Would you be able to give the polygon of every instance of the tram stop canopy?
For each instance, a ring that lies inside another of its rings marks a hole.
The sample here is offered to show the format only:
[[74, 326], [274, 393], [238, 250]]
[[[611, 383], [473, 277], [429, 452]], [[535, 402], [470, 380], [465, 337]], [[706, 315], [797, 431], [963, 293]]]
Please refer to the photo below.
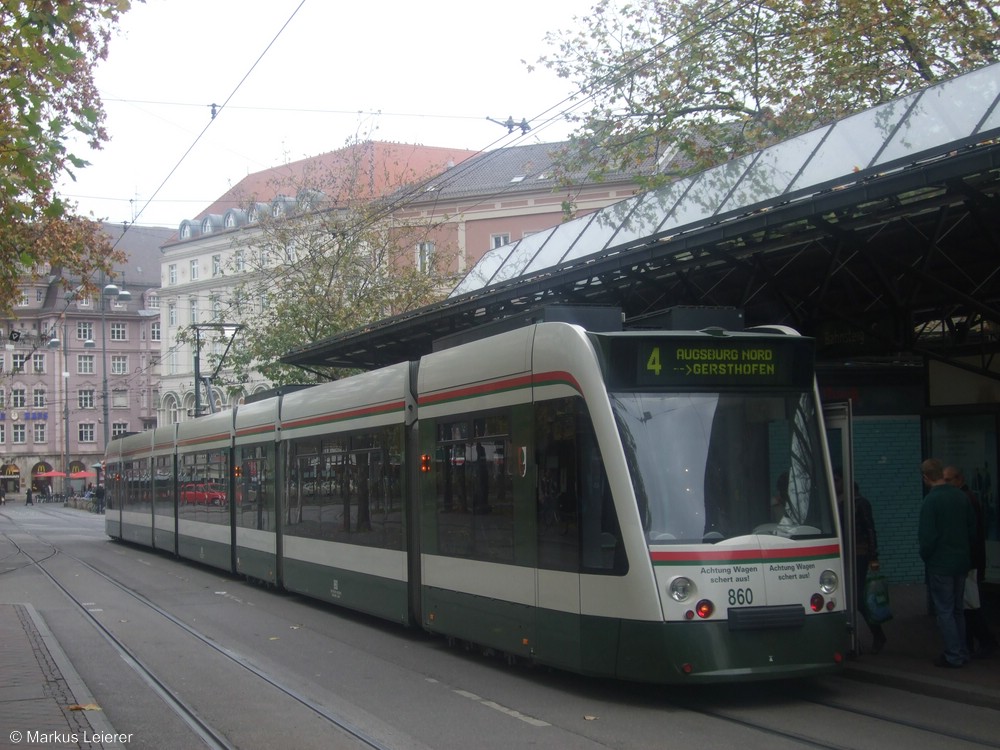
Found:
[[[1000, 64], [994, 64], [843, 119], [489, 252], [442, 302], [373, 323], [288, 353], [283, 361], [305, 367], [317, 365], [371, 369], [432, 352], [436, 341], [462, 334], [484, 324], [517, 318], [527, 321], [554, 304], [619, 306], [627, 324], [678, 306], [724, 306], [742, 309], [747, 325], [786, 324], [817, 338], [820, 357], [929, 358], [945, 361], [995, 348], [1000, 322]], [[961, 365], [989, 375], [985, 361], [981, 367]]]

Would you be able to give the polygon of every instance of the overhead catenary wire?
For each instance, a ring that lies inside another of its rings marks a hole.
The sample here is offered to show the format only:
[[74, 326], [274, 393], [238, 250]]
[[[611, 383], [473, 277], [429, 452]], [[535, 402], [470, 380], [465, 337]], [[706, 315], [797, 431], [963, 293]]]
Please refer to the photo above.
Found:
[[[573, 111], [583, 106], [598, 93], [605, 91], [679, 48], [690, 39], [720, 23], [747, 4], [748, 0], [724, 0], [715, 6], [706, 8], [701, 21], [667, 35], [650, 48], [637, 51], [628, 59], [619, 71], [613, 72], [591, 85], [591, 94], [579, 89], [532, 118], [524, 118], [524, 122], [535, 136], [555, 124], [564, 122]], [[142, 213], [148, 207], [187, 158], [210, 126], [225, 109], [315, 113], [356, 114], [364, 113], [375, 116], [423, 117], [448, 117], [456, 119], [483, 120], [481, 115], [447, 115], [420, 113], [388, 112], [379, 110], [328, 110], [304, 107], [288, 108], [233, 105], [229, 102], [302, 6], [303, 0], [222, 105], [216, 105], [216, 116], [209, 121], [167, 176], [132, 218], [132, 224], [138, 223]], [[114, 101], [158, 103], [205, 108], [213, 105], [203, 103], [163, 102], [145, 100], [108, 99]], [[503, 143], [505, 139], [497, 139], [481, 148], [480, 152], [492, 149]], [[192, 199], [186, 203], [209, 203], [212, 201]], [[134, 199], [121, 199], [134, 203]]]
[[[226, 98], [222, 104], [218, 106], [213, 115], [170, 171], [135, 215], [133, 221], [137, 220], [144, 210], [154, 199], [180, 167], [201, 139], [216, 120], [216, 116], [223, 111], [265, 56], [304, 5], [307, 0], [301, 0], [288, 18]], [[112, 249], [118, 245], [127, 233], [127, 227], [118, 238]]]
[[[731, 17], [746, 1], [724, 0], [705, 10], [701, 21], [664, 38], [651, 47], [635, 52], [622, 69], [608, 75], [590, 88], [591, 93], [585, 95], [582, 88], [530, 119], [532, 137], [563, 119], [571, 112], [584, 105], [598, 93], [603, 92], [619, 84], [624, 79], [676, 51], [696, 35], [701, 34]], [[438, 175], [420, 181], [409, 189], [400, 191], [396, 199], [384, 202], [379, 211], [364, 218], [364, 224], [385, 219], [415, 195], [421, 194], [423, 187], [432, 182], [443, 185], [464, 176], [466, 169], [483, 168], [488, 164], [490, 151], [501, 145], [511, 146], [523, 141], [529, 131], [524, 130], [516, 136], [508, 135], [496, 139], [479, 152], [486, 152], [486, 159], [470, 165], [468, 160], [459, 164], [444, 176]], [[279, 284], [292, 269], [279, 265], [271, 269], [276, 272], [262, 276], [256, 287], [250, 287], [243, 299], [252, 298]], [[161, 360], [181, 350], [177, 344], [164, 351]], [[505, 191], [497, 192], [479, 199], [484, 202], [501, 196]], [[186, 294], [186, 298], [218, 300], [212, 295], [203, 296]], [[348, 231], [363, 231], [363, 225], [348, 227]], [[228, 300], [226, 311], [234, 309], [233, 300]]]
[[[747, 0], [723, 0], [703, 13], [701, 22], [677, 31], [661, 40], [651, 47], [635, 52], [621, 69], [609, 74], [590, 87], [591, 93], [586, 94], [580, 89], [530, 119], [532, 137], [563, 119], [571, 112], [583, 106], [598, 93], [610, 89], [629, 76], [653, 64], [664, 56], [675, 52], [692, 38], [723, 22], [736, 13]], [[463, 176], [468, 169], [487, 167], [490, 159], [489, 154], [499, 147], [517, 145], [529, 136], [526, 131], [513, 136], [509, 134], [498, 138], [483, 148], [480, 153], [486, 152], [486, 157], [471, 165], [467, 159], [448, 172], [443, 179], [438, 175], [422, 180], [407, 190], [401, 190], [395, 200], [383, 202], [378, 212], [365, 217], [364, 223], [372, 223], [385, 219], [414, 196], [420, 194], [424, 186], [435, 180], [444, 185]], [[276, 273], [261, 279], [255, 292], [252, 287], [246, 296], [253, 297], [281, 282], [284, 274], [291, 271], [280, 266], [275, 266]], [[211, 119], [196, 140], [157, 190], [157, 194], [187, 156], [210, 125]], [[252, 66], [218, 111], [220, 113], [252, 71]], [[280, 35], [281, 30], [254, 63], [255, 67]], [[161, 359], [180, 350], [176, 345], [164, 352]], [[500, 197], [504, 190], [479, 199], [485, 201]], [[283, 30], [302, 6], [303, 0], [283, 26]], [[355, 233], [364, 229], [359, 225], [346, 230]], [[155, 192], [145, 205], [155, 198]]]

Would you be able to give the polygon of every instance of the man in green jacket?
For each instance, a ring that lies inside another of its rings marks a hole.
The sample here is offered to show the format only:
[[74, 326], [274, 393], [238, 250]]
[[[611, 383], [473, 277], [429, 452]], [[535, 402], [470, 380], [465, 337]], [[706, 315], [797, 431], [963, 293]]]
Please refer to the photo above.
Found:
[[971, 505], [963, 492], [945, 480], [943, 462], [932, 457], [921, 464], [923, 483], [929, 487], [921, 508], [918, 535], [920, 556], [925, 563], [928, 575], [928, 586], [939, 628], [944, 640], [944, 651], [934, 662], [938, 667], [960, 668], [970, 659], [965, 637], [964, 604], [964, 588], [967, 574], [972, 566], [972, 552], [975, 536], [975, 516]]

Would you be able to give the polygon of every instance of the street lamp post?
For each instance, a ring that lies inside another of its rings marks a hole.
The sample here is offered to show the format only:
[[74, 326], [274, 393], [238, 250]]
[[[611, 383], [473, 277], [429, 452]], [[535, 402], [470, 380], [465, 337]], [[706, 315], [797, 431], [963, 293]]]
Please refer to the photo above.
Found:
[[[215, 412], [215, 406], [211, 391], [211, 383], [218, 374], [235, 338], [236, 333], [243, 328], [243, 324], [223, 323], [195, 323], [190, 326], [194, 331], [195, 337], [194, 372], [195, 402], [194, 415], [197, 419], [201, 414], [201, 389], [203, 380], [211, 414]], [[222, 355], [216, 368], [212, 375], [202, 378], [200, 365], [201, 335], [201, 330], [212, 330], [221, 331], [223, 336], [228, 339], [226, 348]]]
[[[107, 300], [113, 298], [121, 302], [130, 301], [131, 295], [127, 290], [121, 289], [113, 283], [108, 283], [102, 287], [100, 298], [101, 326], [102, 340], [102, 389], [103, 411], [103, 448], [106, 453], [110, 437], [110, 414], [107, 351], [107, 325], [106, 314]], [[94, 346], [93, 340], [89, 339], [83, 343], [85, 347], [90, 348]], [[102, 275], [102, 284], [106, 278]]]
[[[69, 406], [69, 374], [68, 332], [66, 323], [63, 319], [62, 326], [62, 346], [63, 360], [62, 377], [63, 387], [62, 391], [63, 411], [64, 448], [63, 463], [63, 471], [65, 475], [63, 483], [63, 496], [68, 496], [69, 473], [70, 437]], [[49, 339], [48, 346], [53, 349], [57, 349], [59, 345], [58, 335]]]

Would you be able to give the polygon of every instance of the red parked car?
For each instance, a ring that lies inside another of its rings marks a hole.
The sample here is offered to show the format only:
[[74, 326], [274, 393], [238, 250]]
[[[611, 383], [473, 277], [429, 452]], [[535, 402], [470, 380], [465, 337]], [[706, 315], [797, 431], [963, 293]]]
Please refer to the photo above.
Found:
[[215, 505], [225, 505], [225, 494], [211, 485], [192, 483], [182, 485], [180, 496], [180, 502], [184, 504]]

